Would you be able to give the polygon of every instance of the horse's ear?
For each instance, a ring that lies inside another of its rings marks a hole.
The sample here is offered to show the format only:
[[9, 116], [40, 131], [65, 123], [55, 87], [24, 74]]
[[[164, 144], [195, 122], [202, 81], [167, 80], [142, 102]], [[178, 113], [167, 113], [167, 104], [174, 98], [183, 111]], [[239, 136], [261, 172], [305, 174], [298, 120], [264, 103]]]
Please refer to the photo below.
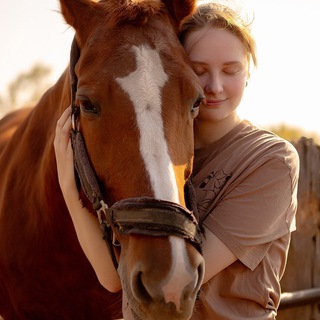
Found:
[[81, 33], [81, 31], [87, 29], [85, 27], [88, 23], [89, 19], [92, 15], [96, 3], [90, 0], [60, 0], [60, 4], [61, 12], [66, 22], [76, 30], [76, 31]]
[[179, 27], [182, 20], [193, 13], [196, 7], [196, 0], [163, 0], [161, 1], [165, 4], [174, 20], [176, 21], [178, 27]]

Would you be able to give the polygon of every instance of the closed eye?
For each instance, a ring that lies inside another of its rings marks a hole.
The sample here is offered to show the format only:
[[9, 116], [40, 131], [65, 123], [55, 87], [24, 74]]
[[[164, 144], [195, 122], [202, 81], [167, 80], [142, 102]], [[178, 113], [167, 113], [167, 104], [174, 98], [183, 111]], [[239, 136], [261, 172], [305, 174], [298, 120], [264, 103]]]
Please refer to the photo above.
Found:
[[234, 69], [226, 69], [225, 68], [224, 73], [228, 75], [233, 75], [239, 73], [241, 70], [237, 68], [232, 68]]

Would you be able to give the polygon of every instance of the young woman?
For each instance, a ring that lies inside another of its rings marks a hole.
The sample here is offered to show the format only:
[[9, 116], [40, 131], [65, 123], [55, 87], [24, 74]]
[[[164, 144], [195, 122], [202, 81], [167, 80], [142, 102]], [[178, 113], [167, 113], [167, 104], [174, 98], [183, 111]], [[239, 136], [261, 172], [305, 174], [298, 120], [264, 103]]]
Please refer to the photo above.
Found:
[[200, 106], [199, 114], [195, 121], [195, 158], [193, 178], [201, 221], [206, 231], [206, 236], [203, 246], [206, 270], [201, 301], [198, 308], [199, 315], [194, 319], [275, 319], [280, 297], [280, 281], [285, 268], [291, 233], [295, 228], [295, 216], [297, 205], [297, 190], [299, 163], [297, 152], [290, 143], [267, 131], [255, 126], [248, 121], [239, 119], [237, 110], [249, 77], [250, 63], [256, 64], [255, 43], [248, 26], [237, 13], [226, 7], [216, 4], [208, 4], [199, 7], [196, 13], [183, 24], [180, 36], [181, 41], [189, 55], [194, 70], [199, 78], [206, 97], [206, 102]]
[[[201, 221], [204, 228], [203, 250], [206, 268], [202, 291], [192, 319], [202, 320], [227, 319], [275, 319], [280, 299], [280, 281], [285, 268], [291, 234], [295, 227], [296, 200], [299, 162], [297, 153], [291, 144], [272, 133], [255, 126], [248, 121], [240, 119], [237, 110], [249, 77], [250, 63], [256, 64], [255, 42], [251, 35], [249, 27], [235, 12], [224, 6], [213, 3], [199, 6], [196, 13], [183, 23], [180, 35], [181, 41], [189, 55], [194, 71], [198, 75], [207, 100], [201, 105], [199, 114], [195, 121], [195, 158], [193, 178]], [[102, 257], [101, 252], [106, 251], [105, 244], [99, 235], [100, 230], [95, 219], [79, 202], [73, 174], [72, 153], [69, 140], [70, 122], [70, 111], [66, 111], [57, 124], [55, 145], [60, 185], [76, 229], [82, 247], [93, 266], [102, 284], [111, 291], [120, 290], [121, 284], [108, 254]], [[97, 234], [97, 239], [91, 240], [92, 234]], [[96, 242], [101, 244], [101, 249], [96, 249]]]

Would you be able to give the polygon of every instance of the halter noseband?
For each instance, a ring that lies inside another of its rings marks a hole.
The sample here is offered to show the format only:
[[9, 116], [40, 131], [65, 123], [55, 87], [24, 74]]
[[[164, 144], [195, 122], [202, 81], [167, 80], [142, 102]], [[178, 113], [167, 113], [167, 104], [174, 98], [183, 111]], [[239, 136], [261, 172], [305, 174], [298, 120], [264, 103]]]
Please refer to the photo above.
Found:
[[83, 136], [77, 127], [77, 120], [80, 113], [79, 107], [75, 103], [75, 98], [78, 80], [75, 71], [75, 66], [80, 56], [80, 50], [74, 37], [71, 50], [70, 62], [72, 122], [71, 139], [74, 155], [75, 175], [81, 186], [83, 191], [97, 214], [104, 237], [115, 267], [117, 270], [118, 264], [114, 250], [115, 240], [114, 231], [122, 235], [135, 234], [139, 234], [151, 236], [168, 236], [173, 235], [184, 238], [190, 241], [197, 249], [201, 254], [201, 231], [194, 213], [197, 214], [195, 200], [194, 190], [190, 181], [186, 183], [185, 191], [187, 196], [186, 199], [191, 205], [193, 212], [178, 204], [172, 202], [145, 197], [141, 198], [133, 198], [125, 199], [115, 203], [109, 208], [103, 199], [99, 185], [88, 156]]

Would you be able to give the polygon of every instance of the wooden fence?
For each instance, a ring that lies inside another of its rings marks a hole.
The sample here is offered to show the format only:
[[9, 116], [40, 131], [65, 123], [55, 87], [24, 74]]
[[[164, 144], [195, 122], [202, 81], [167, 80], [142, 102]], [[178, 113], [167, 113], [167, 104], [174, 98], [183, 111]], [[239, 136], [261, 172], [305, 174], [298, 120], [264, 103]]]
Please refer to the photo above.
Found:
[[312, 139], [302, 138], [298, 141], [293, 143], [299, 153], [300, 159], [300, 171], [298, 195], [297, 229], [293, 234], [289, 254], [287, 266], [284, 276], [281, 282], [283, 295], [277, 320], [320, 320], [320, 146], [315, 144]]

